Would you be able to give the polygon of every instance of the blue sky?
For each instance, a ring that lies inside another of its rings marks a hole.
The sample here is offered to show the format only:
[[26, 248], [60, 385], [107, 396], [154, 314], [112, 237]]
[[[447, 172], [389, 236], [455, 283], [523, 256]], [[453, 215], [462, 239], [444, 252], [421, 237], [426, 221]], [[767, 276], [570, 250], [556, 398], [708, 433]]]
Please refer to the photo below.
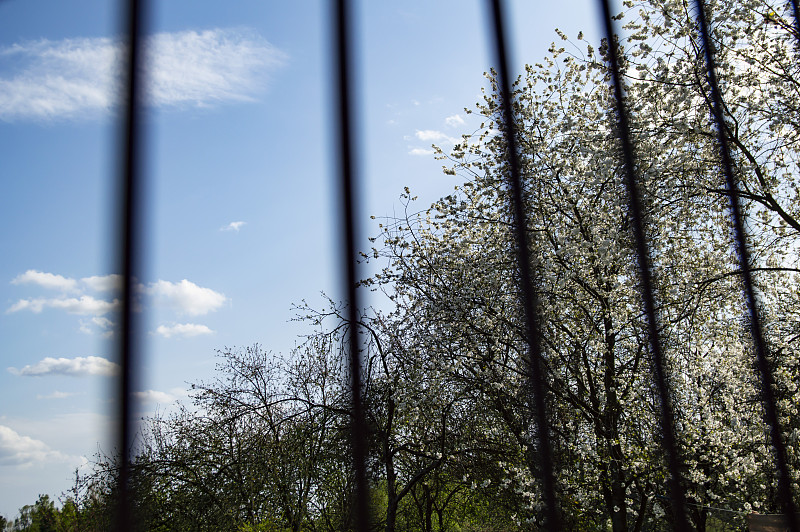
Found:
[[[337, 297], [337, 219], [333, 179], [332, 104], [327, 2], [305, 0], [293, 2], [174, 0], [158, 3], [150, 17], [146, 170], [147, 178], [145, 274], [141, 280], [145, 332], [141, 412], [145, 416], [185, 398], [187, 383], [213, 377], [215, 349], [256, 344], [277, 352], [287, 352], [306, 329], [292, 320], [292, 303], [322, 304], [321, 291]], [[5, 0], [0, 8], [0, 251], [0, 514], [13, 519], [21, 505], [33, 503], [41, 492], [56, 497], [69, 488], [74, 469], [100, 449], [108, 450], [114, 379], [114, 181], [117, 168], [115, 106], [119, 16], [112, 1]], [[408, 185], [423, 206], [453, 189], [459, 178], [444, 175], [430, 148], [433, 142], [447, 151], [453, 139], [476, 129], [463, 109], [478, 102], [490, 64], [483, 2], [445, 1], [358, 2], [358, 95], [363, 234], [377, 233], [369, 215], [381, 217], [400, 209], [399, 196]], [[580, 29], [596, 43], [595, 4], [586, 0], [518, 1], [509, 4], [516, 70], [545, 56], [556, 26], [574, 37]]]

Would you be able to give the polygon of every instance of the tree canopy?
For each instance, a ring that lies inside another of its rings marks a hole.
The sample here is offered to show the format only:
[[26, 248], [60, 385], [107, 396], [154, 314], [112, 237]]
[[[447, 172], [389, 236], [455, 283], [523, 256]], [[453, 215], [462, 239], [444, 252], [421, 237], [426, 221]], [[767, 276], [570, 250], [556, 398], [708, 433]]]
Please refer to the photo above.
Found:
[[[349, 414], [345, 339], [352, 330], [362, 335], [373, 521], [381, 530], [536, 530], [544, 516], [528, 374], [527, 346], [508, 209], [507, 155], [495, 74], [490, 72], [483, 100], [469, 110], [482, 124], [447, 153], [437, 148], [445, 173], [463, 177], [463, 184], [428, 208], [419, 209], [408, 188], [402, 196], [406, 214], [382, 221], [367, 259], [381, 268], [361, 286], [384, 293], [389, 302], [383, 310], [363, 309], [358, 324], [349, 323], [341, 304], [297, 309], [316, 329], [295, 352], [280, 357], [257, 346], [221, 350], [216, 380], [194, 384], [193, 401], [174, 415], [149, 420], [132, 468], [142, 530], [346, 530], [352, 525], [352, 476], [348, 455]], [[538, 293], [549, 422], [552, 433], [558, 503], [565, 526], [572, 530], [669, 530], [672, 518], [648, 343], [607, 64], [608, 42], [595, 48], [579, 34], [572, 39], [560, 32], [544, 62], [528, 66], [513, 87], [513, 114], [520, 148], [534, 280]], [[691, 523], [697, 530], [742, 529], [747, 512], [779, 512], [776, 473], [741, 289], [741, 273], [731, 243], [727, 196], [721, 173], [702, 52], [691, 7], [678, 0], [625, 1], [626, 37], [620, 38], [638, 175], [643, 192], [658, 307]], [[797, 31], [784, 4], [767, 0], [719, 0], [708, 4], [725, 107], [724, 135], [729, 139], [752, 252], [752, 263], [792, 473], [793, 498], [799, 495], [800, 299], [797, 262], [800, 239], [800, 67]], [[116, 464], [102, 457], [69, 504], [99, 529], [113, 506]], [[35, 530], [22, 515], [14, 530]]]

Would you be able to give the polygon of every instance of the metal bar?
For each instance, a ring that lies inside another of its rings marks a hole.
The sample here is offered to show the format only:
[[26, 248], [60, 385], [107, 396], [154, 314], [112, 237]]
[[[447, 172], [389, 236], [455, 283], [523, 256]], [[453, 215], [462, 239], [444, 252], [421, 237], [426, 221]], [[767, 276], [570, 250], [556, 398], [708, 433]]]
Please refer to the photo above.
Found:
[[796, 37], [798, 40], [798, 44], [800, 44], [800, 9], [798, 6], [798, 0], [790, 0], [790, 4], [792, 8], [794, 23], [793, 27], [795, 31]]
[[120, 132], [121, 175], [120, 190], [120, 210], [118, 250], [119, 268], [123, 278], [121, 299], [120, 332], [118, 347], [121, 372], [118, 394], [117, 431], [117, 447], [119, 451], [119, 469], [117, 510], [115, 517], [115, 529], [124, 532], [132, 530], [133, 508], [130, 487], [131, 470], [130, 465], [134, 430], [133, 407], [133, 391], [134, 375], [138, 361], [138, 323], [134, 311], [135, 287], [140, 269], [141, 207], [141, 139], [140, 104], [142, 97], [141, 67], [143, 62], [141, 46], [143, 27], [144, 0], [129, 0], [124, 24], [127, 49], [126, 48], [122, 101], [125, 113]]
[[502, 7], [499, 0], [492, 0], [491, 7], [496, 60], [498, 67], [502, 114], [504, 123], [503, 132], [506, 140], [510, 173], [509, 179], [512, 195], [513, 224], [520, 281], [520, 296], [524, 311], [526, 331], [529, 350], [529, 378], [538, 438], [539, 468], [533, 468], [540, 473], [546, 508], [544, 528], [548, 530], [560, 530], [561, 526], [556, 495], [552, 452], [545, 399], [545, 386], [541, 362], [542, 354], [537, 295], [532, 279], [527, 232], [527, 221], [522, 189], [521, 166], [517, 149], [516, 134], [512, 106], [511, 84]]
[[625, 181], [639, 267], [642, 299], [648, 324], [648, 335], [651, 351], [653, 372], [660, 403], [661, 417], [662, 443], [667, 455], [667, 463], [670, 476], [670, 487], [671, 503], [675, 518], [674, 529], [678, 531], [686, 531], [691, 530], [688, 519], [682, 474], [683, 466], [678, 447], [674, 425], [674, 412], [671, 402], [671, 388], [667, 374], [667, 367], [658, 330], [660, 322], [656, 309], [654, 293], [655, 289], [650, 256], [645, 229], [645, 215], [641, 202], [641, 198], [636, 176], [633, 144], [631, 139], [628, 115], [623, 96], [623, 83], [620, 72], [619, 53], [608, 0], [600, 0], [606, 37], [609, 47], [609, 59], [613, 85], [619, 132], [625, 170]]
[[751, 261], [744, 228], [744, 224], [728, 141], [720, 91], [716, 74], [713, 44], [711, 40], [705, 9], [705, 3], [701, 0], [695, 0], [699, 30], [704, 50], [711, 99], [713, 106], [712, 110], [717, 129], [717, 136], [730, 204], [734, 233], [735, 247], [739, 260], [742, 276], [746, 301], [749, 313], [757, 365], [761, 379], [762, 396], [767, 424], [769, 425], [771, 442], [775, 451], [775, 455], [778, 472], [778, 496], [786, 515], [790, 532], [798, 532], [798, 519], [794, 508], [786, 448], [781, 437], [782, 431], [778, 416], [776, 402], [773, 391], [774, 382], [769, 366], [767, 348], [758, 312], [758, 304], [750, 268]]
[[333, 32], [338, 94], [338, 106], [339, 174], [341, 202], [341, 225], [344, 229], [344, 243], [340, 258], [345, 275], [344, 281], [347, 304], [351, 398], [351, 444], [353, 465], [355, 476], [355, 527], [360, 532], [366, 532], [369, 528], [369, 497], [366, 472], [367, 434], [362, 392], [358, 310], [359, 306], [357, 284], [357, 229], [355, 218], [358, 212], [355, 198], [356, 180], [352, 119], [351, 93], [352, 65], [350, 13], [350, 6], [348, 0], [336, 0]]

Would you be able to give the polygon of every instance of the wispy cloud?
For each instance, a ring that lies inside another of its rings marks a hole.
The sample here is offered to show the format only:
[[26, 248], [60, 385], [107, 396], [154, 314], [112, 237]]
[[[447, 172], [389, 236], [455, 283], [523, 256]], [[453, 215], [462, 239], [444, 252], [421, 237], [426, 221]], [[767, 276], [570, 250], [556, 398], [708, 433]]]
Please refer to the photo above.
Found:
[[[28, 270], [13, 279], [11, 283], [17, 285], [34, 285], [47, 290], [54, 290], [63, 293], [56, 297], [44, 297], [24, 298], [20, 299], [6, 310], [7, 314], [23, 311], [39, 313], [46, 309], [53, 309], [62, 310], [72, 314], [94, 316], [93, 322], [103, 329], [109, 329], [110, 321], [102, 316], [118, 309], [119, 305], [119, 299], [108, 300], [100, 299], [85, 293], [86, 291], [105, 292], [114, 290], [119, 287], [121, 276], [112, 274], [112, 275], [86, 277], [79, 280], [52, 273], [33, 270]], [[91, 332], [83, 321], [81, 329], [85, 332]]]
[[445, 133], [435, 130], [416, 130], [415, 135], [416, 138], [422, 141], [441, 142], [445, 142], [453, 144], [457, 143], [458, 139], [451, 137]]
[[91, 321], [100, 328], [105, 329], [111, 329], [116, 324], [110, 320], [106, 318], [100, 317], [94, 317]]
[[[119, 83], [119, 67], [122, 49], [118, 42], [108, 38], [74, 38], [57, 41], [41, 40], [0, 47], [0, 58], [8, 66], [0, 77], [0, 120], [78, 118], [106, 113], [115, 107]], [[203, 31], [186, 31], [153, 35], [144, 44], [147, 67], [148, 103], [159, 106], [207, 106], [224, 102], [253, 100], [263, 86], [269, 71], [284, 63], [287, 56], [253, 31], [238, 29], [212, 29]]]
[[246, 225], [246, 222], [242, 221], [234, 221], [236, 222], [232, 222], [227, 225], [219, 229], [222, 231], [234, 231], [238, 232], [241, 228], [242, 226]]
[[[79, 292], [68, 296], [23, 298], [18, 300], [6, 310], [7, 314], [26, 311], [38, 314], [47, 309], [56, 309], [79, 315], [92, 316], [91, 321], [81, 321], [80, 331], [92, 334], [96, 326], [107, 337], [113, 330], [114, 323], [104, 316], [119, 309], [120, 303], [118, 299], [109, 300], [101, 299], [85, 293], [86, 291], [105, 292], [119, 290], [122, 277], [116, 274], [86, 277], [77, 280], [50, 273], [29, 270], [11, 280], [13, 284], [35, 284], [46, 289]], [[229, 300], [224, 294], [201, 286], [185, 279], [179, 282], [173, 282], [162, 280], [147, 284], [137, 283], [135, 287], [136, 293], [141, 296], [151, 296], [153, 305], [171, 309], [182, 315], [203, 315], [218, 309]]]
[[186, 337], [190, 337], [202, 335], [212, 334], [214, 331], [204, 325], [188, 323], [186, 324], [177, 324], [170, 326], [162, 325], [156, 328], [156, 333], [166, 338], [169, 338], [175, 336]]
[[454, 114], [456, 115], [449, 116], [445, 118], [445, 122], [448, 127], [457, 127], [465, 125], [466, 123], [462, 117], [458, 114]]
[[91, 375], [104, 376], [115, 376], [119, 371], [119, 365], [104, 358], [95, 356], [89, 356], [87, 357], [65, 358], [57, 358], [47, 357], [33, 365], [26, 365], [22, 369], [8, 368], [9, 372], [21, 376], [40, 376], [63, 375], [70, 376], [87, 376]]
[[108, 292], [121, 290], [123, 277], [117, 274], [109, 274], [111, 275], [85, 277], [80, 280], [82, 285], [93, 291], [104, 292]]
[[[441, 131], [435, 130], [416, 130], [414, 137], [418, 140], [427, 142], [441, 144], [451, 144], [453, 145], [459, 142], [459, 140]], [[432, 155], [436, 152], [430, 147], [409, 146], [408, 154], [418, 156], [428, 156]], [[405, 140], [411, 140], [411, 137], [407, 136]]]
[[72, 314], [87, 315], [95, 315], [99, 316], [113, 311], [117, 309], [119, 305], [119, 300], [115, 299], [111, 301], [100, 300], [88, 295], [84, 295], [77, 298], [49, 298], [21, 299], [7, 309], [6, 313], [11, 313], [26, 310], [36, 313], [41, 313], [43, 309], [47, 308], [60, 309]]
[[51, 393], [46, 395], [37, 395], [37, 399], [64, 399], [78, 395], [78, 393], [70, 392], [63, 392], [56, 390]]
[[147, 294], [152, 296], [157, 303], [172, 308], [182, 314], [195, 315], [203, 315], [216, 310], [228, 301], [225, 295], [208, 288], [199, 286], [192, 282], [185, 279], [177, 283], [161, 280], [149, 284], [145, 290]]
[[7, 426], [0, 425], [0, 465], [28, 466], [39, 463], [46, 462], [60, 462], [73, 460], [73, 458], [63, 453], [53, 450], [45, 443], [27, 436], [23, 436]]
[[33, 284], [45, 289], [58, 290], [65, 292], [71, 292], [86, 289], [102, 292], [121, 289], [122, 276], [117, 274], [85, 277], [78, 280], [47, 272], [43, 272], [36, 270], [28, 270], [12, 279], [11, 283], [16, 285], [25, 284]]
[[214, 29], [200, 32], [190, 31], [157, 34], [149, 43], [151, 63], [152, 97], [154, 103], [172, 105], [187, 103], [202, 105], [223, 101], [251, 100], [264, 79], [267, 70], [272, 69], [284, 63], [287, 56], [253, 31]]
[[96, 316], [88, 320], [81, 320], [79, 330], [84, 333], [89, 334], [94, 334], [99, 331], [104, 338], [108, 338], [113, 337], [116, 323], [102, 316]]
[[162, 404], [174, 402], [182, 397], [186, 397], [188, 394], [186, 390], [179, 388], [174, 388], [167, 392], [153, 390], [149, 390], [134, 392], [133, 395], [140, 401], [144, 403], [158, 403]]
[[74, 291], [77, 287], [78, 283], [75, 279], [67, 278], [60, 275], [33, 270], [29, 270], [24, 273], [17, 276], [10, 282], [13, 284], [35, 284], [48, 289], [54, 289], [64, 291]]
[[[109, 301], [96, 298], [90, 295], [82, 295], [78, 294], [77, 297], [68, 297], [64, 295], [53, 298], [42, 298], [20, 299], [5, 311], [8, 313], [27, 311], [40, 314], [46, 308], [60, 309], [72, 314], [101, 316], [117, 309], [120, 302], [116, 299]], [[28, 270], [13, 279], [11, 283], [16, 285], [25, 284], [32, 284], [48, 290], [56, 290], [62, 292], [82, 292], [88, 289], [92, 291], [110, 291], [118, 288], [122, 277], [118, 275], [95, 276], [83, 278], [79, 280], [52, 273], [33, 270]]]

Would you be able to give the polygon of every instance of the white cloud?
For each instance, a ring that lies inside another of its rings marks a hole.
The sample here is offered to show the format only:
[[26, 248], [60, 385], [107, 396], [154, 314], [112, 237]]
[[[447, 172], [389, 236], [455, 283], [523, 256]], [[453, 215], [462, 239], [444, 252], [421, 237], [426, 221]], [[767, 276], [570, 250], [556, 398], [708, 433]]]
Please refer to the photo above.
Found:
[[153, 390], [146, 390], [146, 391], [133, 392], [134, 397], [143, 403], [170, 403], [175, 401], [179, 398], [173, 394], [165, 392]]
[[[51, 273], [34, 270], [27, 270], [26, 272], [15, 277], [11, 282], [13, 284], [34, 284], [47, 289], [59, 290], [65, 292], [70, 292], [77, 291], [79, 287], [79, 282], [74, 279]], [[122, 280], [122, 276], [117, 274], [109, 274], [111, 275], [85, 277], [80, 280], [80, 284], [87, 289], [94, 291], [105, 292], [121, 289]]]
[[422, 148], [411, 148], [408, 153], [412, 155], [421, 156], [427, 156], [435, 154], [434, 150], [430, 149]]
[[33, 270], [29, 270], [24, 273], [17, 276], [10, 282], [13, 284], [35, 284], [48, 289], [54, 289], [64, 291], [72, 291], [76, 289], [78, 283], [73, 279], [64, 277], [60, 275]]
[[42, 376], [57, 375], [80, 376], [94, 375], [105, 376], [115, 376], [119, 371], [119, 365], [104, 358], [95, 356], [89, 356], [87, 357], [77, 357], [72, 359], [66, 358], [57, 358], [47, 357], [33, 365], [26, 365], [22, 369], [8, 368], [11, 373], [21, 376]]
[[72, 460], [72, 458], [58, 451], [52, 450], [48, 445], [41, 441], [26, 436], [22, 436], [12, 429], [4, 425], [0, 425], [0, 465], [5, 466], [9, 465], [22, 466], [28, 466], [39, 463], [46, 462], [59, 462]]
[[109, 329], [113, 328], [115, 324], [110, 320], [106, 318], [100, 317], [94, 317], [91, 321], [100, 328], [105, 329]]
[[61, 392], [56, 390], [51, 393], [47, 395], [37, 395], [37, 399], [63, 399], [79, 395], [78, 393], [68, 392]]
[[53, 298], [21, 299], [7, 309], [6, 313], [11, 313], [26, 310], [36, 313], [40, 313], [46, 308], [51, 308], [64, 310], [71, 314], [88, 315], [102, 315], [112, 311], [116, 310], [119, 305], [119, 300], [108, 301], [96, 299], [91, 296], [84, 295], [77, 298]]
[[156, 329], [156, 333], [166, 338], [174, 336], [191, 337], [201, 335], [211, 334], [215, 331], [213, 331], [205, 325], [201, 325], [188, 323], [186, 324], [177, 324], [170, 326], [161, 325]]
[[114, 334], [115, 322], [103, 317], [96, 316], [87, 321], [88, 320], [81, 320], [79, 330], [84, 333], [89, 334], [94, 334], [99, 331], [104, 338], [111, 338]]
[[177, 283], [162, 280], [149, 284], [146, 290], [147, 294], [153, 296], [157, 301], [165, 304], [181, 313], [192, 315], [204, 315], [221, 307], [227, 300], [225, 295], [208, 288], [201, 287], [185, 279]]
[[[114, 107], [119, 79], [119, 60], [122, 56], [120, 44], [108, 38], [74, 38], [57, 41], [41, 40], [0, 47], [0, 58], [9, 66], [8, 73], [0, 78], [0, 120], [26, 119], [76, 118], [109, 111]], [[148, 62], [147, 78], [150, 104], [162, 106], [190, 105], [205, 106], [220, 102], [252, 100], [263, 84], [267, 72], [285, 62], [287, 56], [254, 32], [240, 29], [212, 29], [203, 31], [188, 31], [155, 34], [146, 40], [144, 52]]]
[[123, 279], [121, 275], [117, 274], [109, 274], [111, 275], [99, 276], [93, 276], [82, 278], [81, 283], [91, 290], [101, 292], [120, 291], [122, 288], [122, 283]]
[[246, 224], [246, 222], [242, 221], [234, 221], [236, 222], [232, 222], [226, 226], [224, 226], [219, 230], [224, 231], [234, 231], [238, 232], [242, 226]]
[[437, 141], [445, 141], [453, 143], [457, 142], [457, 140], [453, 138], [442, 132], [435, 130], [416, 130], [415, 135], [419, 140], [436, 142]]
[[[110, 39], [104, 38], [88, 39], [69, 39], [55, 42], [44, 39], [0, 48], [0, 56], [10, 65], [13, 75], [0, 77], [0, 118], [7, 120], [17, 118], [47, 118], [73, 116], [82, 111], [108, 110], [112, 105], [111, 96], [115, 77], [114, 68], [118, 51]], [[17, 66], [15, 73], [12, 66]]]
[[199, 32], [187, 31], [176, 33], [164, 33], [153, 36], [151, 46], [152, 67], [151, 74], [153, 100], [158, 104], [174, 105], [187, 102], [197, 105], [206, 105], [212, 102], [230, 100], [251, 100], [253, 94], [257, 91], [267, 69], [277, 67], [285, 62], [286, 55], [252, 31], [213, 29]]
[[79, 331], [86, 334], [91, 335], [95, 333], [95, 332], [87, 322], [83, 320], [80, 321]]
[[[61, 310], [73, 314], [92, 317], [91, 319], [81, 320], [79, 330], [89, 335], [98, 332], [107, 338], [113, 334], [115, 323], [104, 315], [118, 311], [121, 303], [119, 299], [105, 300], [84, 293], [88, 291], [106, 292], [116, 290], [121, 284], [122, 276], [116, 274], [101, 276], [83, 277], [79, 282], [59, 275], [30, 270], [12, 280], [14, 284], [34, 283], [44, 287], [68, 290], [75, 289], [80, 293], [48, 298], [43, 297], [19, 299], [6, 310], [6, 314], [26, 311], [38, 314], [47, 309]], [[175, 283], [163, 280], [147, 284], [135, 283], [135, 311], [141, 311], [140, 296], [151, 296], [153, 306], [171, 309], [182, 315], [203, 315], [218, 309], [228, 301], [227, 297], [223, 294], [184, 279]], [[185, 336], [211, 333], [211, 330], [198, 325], [181, 325], [182, 329], [167, 329], [159, 334]], [[238, 230], [245, 222], [230, 223], [231, 230]]]
[[466, 122], [464, 120], [459, 114], [456, 114], [445, 118], [445, 122], [447, 126], [452, 127], [456, 127], [460, 126], [465, 125]]

